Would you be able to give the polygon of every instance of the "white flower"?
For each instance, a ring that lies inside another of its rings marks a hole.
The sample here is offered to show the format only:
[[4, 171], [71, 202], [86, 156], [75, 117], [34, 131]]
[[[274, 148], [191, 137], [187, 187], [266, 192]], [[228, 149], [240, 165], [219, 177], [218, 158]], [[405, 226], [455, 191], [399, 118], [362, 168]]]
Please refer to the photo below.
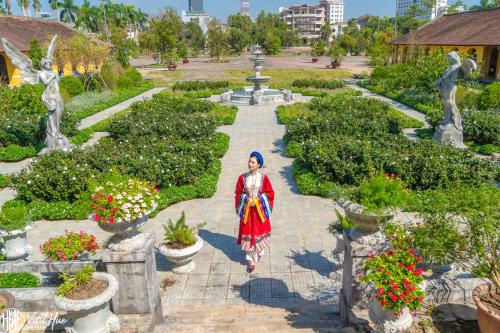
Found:
[[67, 170], [67, 167], [64, 167], [63, 170]]
[[132, 197], [131, 196], [127, 196], [127, 200], [131, 201], [132, 199]]
[[31, 184], [31, 180], [28, 180], [27, 183], [29, 186]]
[[135, 214], [136, 212], [137, 214], [140, 210], [140, 208], [136, 207], [134, 209]]
[[146, 208], [147, 207], [146, 203], [142, 203], [141, 206], [141, 207]]

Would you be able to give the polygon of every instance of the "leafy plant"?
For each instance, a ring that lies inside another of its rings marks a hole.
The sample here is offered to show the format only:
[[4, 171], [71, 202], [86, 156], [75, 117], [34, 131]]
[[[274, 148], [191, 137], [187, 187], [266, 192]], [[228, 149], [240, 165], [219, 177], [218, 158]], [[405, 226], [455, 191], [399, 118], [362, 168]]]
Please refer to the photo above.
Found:
[[364, 206], [366, 212], [381, 213], [389, 209], [397, 208], [403, 206], [405, 199], [405, 187], [403, 182], [395, 177], [394, 174], [388, 174], [386, 175], [380, 174], [369, 179], [366, 179], [359, 185], [358, 196], [359, 203]]
[[500, 108], [500, 82], [495, 82], [486, 86], [483, 91], [480, 97], [479, 98], [479, 105], [481, 109]]
[[178, 81], [172, 86], [172, 90], [190, 91], [210, 89], [228, 88], [230, 83], [229, 81]]
[[332, 61], [336, 61], [341, 62], [346, 55], [347, 54], [346, 50], [341, 47], [338, 43], [334, 43], [329, 49], [328, 51], [328, 55], [331, 59]]
[[0, 214], [0, 230], [6, 232], [10, 232], [18, 230], [22, 230], [32, 223], [31, 217], [28, 213], [27, 209], [21, 206], [19, 207], [2, 207]]
[[342, 81], [338, 80], [334, 80], [314, 79], [298, 79], [294, 81], [293, 80], [292, 86], [295, 87], [304, 88], [329, 89], [336, 89], [344, 87], [344, 85]]
[[71, 260], [75, 260], [85, 253], [95, 254], [99, 247], [94, 235], [88, 234], [81, 231], [79, 233], [68, 231], [66, 230], [64, 235], [49, 239], [40, 246], [40, 250], [46, 259], [62, 261]]
[[74, 274], [65, 273], [61, 273], [60, 276], [64, 282], [57, 288], [56, 293], [58, 296], [65, 297], [69, 296], [77, 290], [77, 288], [83, 286], [87, 284], [91, 281], [96, 270], [92, 265], [88, 264], [84, 266], [83, 265], [82, 269], [75, 271]]
[[355, 222], [343, 215], [337, 210], [335, 210], [337, 220], [330, 223], [328, 229], [330, 233], [336, 232], [342, 234], [344, 230], [352, 229], [356, 226]]
[[83, 83], [80, 79], [74, 76], [64, 76], [66, 77], [62, 77], [59, 81], [60, 87], [61, 88], [67, 91], [71, 97], [77, 96], [78, 95], [84, 92], [84, 88]]
[[393, 311], [397, 315], [401, 314], [402, 309], [406, 307], [412, 311], [416, 310], [422, 307], [425, 295], [420, 286], [423, 281], [422, 273], [424, 271], [416, 266], [423, 260], [415, 254], [415, 250], [408, 247], [402, 242], [395, 241], [395, 243], [400, 245], [393, 248], [378, 255], [372, 252], [366, 260], [363, 266], [365, 274], [358, 277], [363, 281], [372, 283], [377, 291], [376, 298], [382, 307]]
[[174, 224], [170, 219], [164, 227], [165, 233], [165, 237], [164, 239], [167, 245], [176, 245], [189, 246], [195, 244], [197, 240], [196, 235], [199, 228], [203, 227], [206, 223], [199, 224], [194, 227], [190, 227], [186, 224], [185, 219], [185, 214], [183, 211], [181, 216]]
[[24, 272], [20, 272], [16, 273], [0, 273], [0, 289], [3, 288], [36, 288], [40, 287], [40, 282], [38, 277], [30, 273]]

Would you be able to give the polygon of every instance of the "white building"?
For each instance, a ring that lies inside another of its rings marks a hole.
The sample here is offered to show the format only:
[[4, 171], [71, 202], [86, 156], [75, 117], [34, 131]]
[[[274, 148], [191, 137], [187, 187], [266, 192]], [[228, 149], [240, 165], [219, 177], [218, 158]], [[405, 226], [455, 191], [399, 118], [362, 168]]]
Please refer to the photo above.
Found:
[[344, 0], [321, 0], [319, 5], [325, 8], [325, 15], [326, 21], [332, 25], [333, 27], [334, 23], [345, 21], [344, 20]]
[[204, 33], [207, 33], [208, 29], [208, 23], [213, 19], [209, 15], [203, 12], [201, 13], [190, 12], [182, 9], [181, 14], [181, 18], [184, 23], [187, 23], [194, 20], [198, 20], [198, 22]]
[[405, 16], [413, 5], [416, 5], [428, 11], [427, 13], [419, 16], [420, 18], [425, 19], [430, 19], [432, 20], [442, 15], [446, 12], [447, 4], [447, 0], [436, 0], [436, 5], [431, 9], [427, 9], [423, 4], [423, 0], [397, 0], [396, 5], [396, 16]]

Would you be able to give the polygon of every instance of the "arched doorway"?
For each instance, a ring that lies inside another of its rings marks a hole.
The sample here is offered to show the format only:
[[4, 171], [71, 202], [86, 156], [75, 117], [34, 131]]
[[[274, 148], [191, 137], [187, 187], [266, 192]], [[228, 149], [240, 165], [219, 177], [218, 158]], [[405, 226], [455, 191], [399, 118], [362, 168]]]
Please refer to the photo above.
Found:
[[468, 50], [467, 53], [472, 59], [473, 57], [473, 60], [477, 61], [477, 50], [474, 48], [472, 48]]
[[4, 56], [0, 54], [0, 83], [4, 83], [8, 84], [9, 83], [9, 79], [6, 62]]
[[496, 78], [497, 72], [497, 67], [499, 55], [499, 49], [498, 47], [494, 47], [491, 52], [489, 65], [488, 72], [488, 76], [491, 77]]

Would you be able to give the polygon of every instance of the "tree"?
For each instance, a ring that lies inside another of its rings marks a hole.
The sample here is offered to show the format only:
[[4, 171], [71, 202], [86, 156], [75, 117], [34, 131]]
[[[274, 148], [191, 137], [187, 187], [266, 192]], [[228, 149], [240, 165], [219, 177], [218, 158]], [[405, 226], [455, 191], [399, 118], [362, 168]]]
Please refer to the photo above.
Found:
[[320, 31], [321, 35], [321, 40], [326, 44], [324, 45], [329, 45], [331, 40], [332, 34], [331, 26], [327, 23], [326, 23], [321, 27]]
[[337, 41], [336, 43], [332, 43], [332, 44], [328, 51], [328, 55], [332, 61], [334, 61], [341, 62], [346, 55], [346, 50], [341, 47]]
[[325, 53], [325, 44], [321, 39], [318, 43], [314, 44], [312, 49], [311, 51], [311, 55], [314, 57], [323, 56]]
[[448, 14], [457, 13], [460, 8], [463, 8], [465, 11], [467, 8], [467, 7], [462, 0], [458, 0], [455, 4], [449, 6], [447, 10], [447, 12]]
[[249, 34], [244, 31], [241, 30], [236, 28], [230, 28], [228, 38], [228, 43], [231, 50], [231, 53], [239, 55], [243, 50], [249, 46], [250, 42], [251, 39]]
[[225, 28], [219, 23], [215, 19], [214, 21], [209, 22], [208, 26], [207, 41], [207, 46], [210, 51], [210, 57], [216, 57], [219, 61], [223, 58], [224, 53], [228, 47], [228, 34]]
[[32, 39], [29, 46], [29, 56], [32, 61], [34, 69], [40, 70], [40, 63], [43, 56], [44, 58], [44, 53], [40, 45], [36, 39]]
[[38, 17], [39, 15], [39, 14], [41, 7], [41, 1], [39, 0], [32, 0], [32, 6], [34, 10], [35, 14], [35, 17]]
[[55, 13], [55, 17], [59, 20], [59, 15], [58, 4], [60, 3], [56, 0], [48, 0], [49, 4], [54, 12]]
[[183, 37], [188, 47], [191, 51], [193, 56], [197, 56], [200, 52], [200, 51], [204, 49], [205, 45], [205, 36], [202, 29], [199, 24], [198, 20], [192, 20], [184, 25], [183, 33]]
[[157, 36], [157, 38], [149, 38], [149, 42], [154, 42], [153, 49], [154, 51], [159, 52], [163, 55], [166, 55], [168, 51], [171, 55], [178, 42], [182, 37], [183, 29], [183, 24], [175, 9], [168, 8], [158, 17], [153, 19], [150, 23], [148, 31]]
[[29, 10], [29, 8], [30, 0], [17, 0], [18, 5], [21, 7], [23, 14], [23, 16], [28, 16]]
[[[5, 14], [8, 15], [12, 15], [11, 8], [11, 2], [10, 0], [6, 0], [4, 1], [5, 5]], [[0, 0], [0, 4], [1, 3], [3, 2]]]
[[76, 12], [78, 11], [78, 7], [74, 4], [73, 0], [62, 0], [64, 1], [57, 4], [63, 9], [59, 12], [60, 20], [66, 23], [75, 23], [76, 21]]
[[266, 54], [270, 55], [274, 55], [278, 54], [281, 48], [281, 39], [277, 36], [270, 30], [261, 38], [261, 45]]

